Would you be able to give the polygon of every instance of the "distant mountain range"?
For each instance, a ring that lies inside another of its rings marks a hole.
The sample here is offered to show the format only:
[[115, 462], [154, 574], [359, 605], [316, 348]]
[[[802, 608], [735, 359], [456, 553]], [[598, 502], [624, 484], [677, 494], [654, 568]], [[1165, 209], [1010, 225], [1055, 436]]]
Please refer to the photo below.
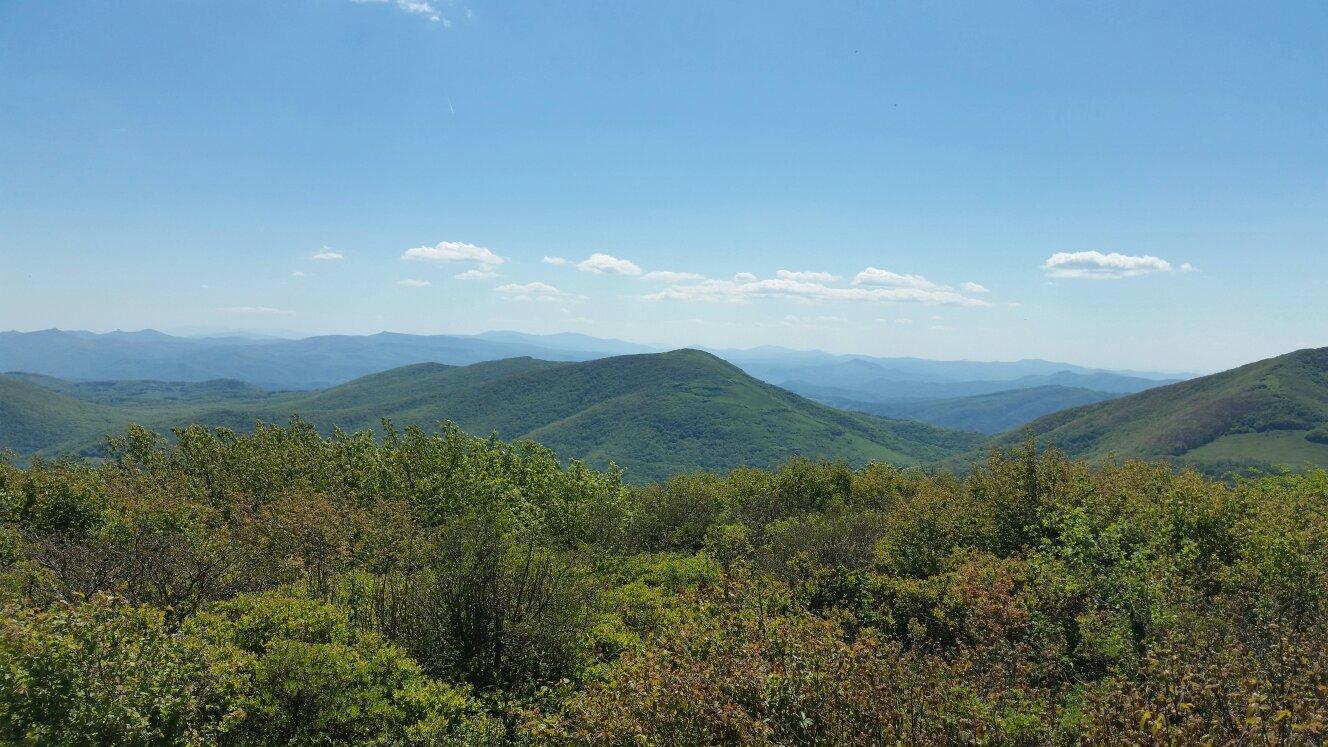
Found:
[[[796, 454], [861, 463], [873, 459], [899, 464], [969, 464], [988, 447], [1010, 447], [1030, 438], [1091, 460], [1113, 456], [1171, 460], [1215, 471], [1243, 465], [1328, 465], [1328, 349], [1304, 350], [1222, 373], [1170, 384], [1144, 375], [1081, 369], [1040, 361], [1013, 363], [930, 362], [910, 367], [882, 359], [833, 359], [814, 351], [787, 351], [786, 374], [818, 379], [789, 383], [822, 403], [759, 379], [732, 363], [698, 350], [607, 355], [625, 343], [573, 335], [539, 337], [515, 333], [456, 336], [383, 335], [258, 342], [234, 337], [195, 340], [148, 332], [101, 334], [54, 332], [0, 335], [0, 367], [39, 370], [0, 376], [0, 447], [24, 455], [97, 454], [102, 436], [136, 422], [161, 431], [191, 422], [246, 431], [258, 420], [282, 422], [298, 414], [323, 430], [373, 428], [381, 418], [428, 427], [449, 419], [470, 432], [532, 439], [597, 466], [618, 463], [638, 482], [694, 469], [722, 470], [742, 465], [770, 466]], [[399, 359], [447, 357], [469, 365], [415, 361], [314, 390], [308, 384]], [[756, 365], [749, 351], [728, 352], [742, 363], [776, 377], [775, 353], [764, 348]], [[516, 348], [541, 353], [493, 360], [472, 360]], [[175, 381], [145, 380], [139, 371], [176, 372]], [[984, 370], [1013, 378], [986, 380], [961, 378]], [[203, 379], [242, 370], [248, 378]], [[125, 371], [121, 378], [90, 376], [100, 371]], [[52, 371], [83, 371], [85, 376], [49, 376]]]
[[334, 425], [348, 430], [375, 427], [382, 418], [428, 428], [449, 419], [471, 433], [537, 440], [563, 456], [581, 458], [600, 468], [613, 462], [627, 469], [629, 479], [641, 481], [699, 469], [723, 470], [745, 465], [771, 466], [797, 454], [862, 463], [875, 459], [901, 465], [920, 464], [970, 451], [983, 441], [982, 435], [833, 409], [760, 381], [712, 355], [695, 349], [658, 354], [619, 356], [584, 362], [554, 362], [522, 357], [457, 367], [428, 362], [394, 369], [321, 391], [270, 393], [236, 382], [219, 381], [185, 384], [150, 382], [79, 383], [32, 375], [0, 375], [0, 444], [21, 454], [98, 453], [100, 437], [136, 422], [160, 431], [190, 423], [247, 431], [256, 420], [283, 422], [296, 414], [328, 432]]
[[[151, 330], [99, 334], [55, 329], [35, 332], [0, 332], [0, 370], [36, 373], [72, 380], [117, 380], [202, 381], [221, 378], [235, 379], [267, 389], [313, 389], [334, 386], [362, 376], [413, 363], [431, 362], [458, 365], [523, 356], [555, 361], [577, 361], [615, 355], [662, 352], [650, 346], [571, 333], [538, 335], [506, 331], [487, 332], [476, 335], [411, 335], [386, 332], [367, 336], [334, 335], [292, 339], [246, 336], [178, 337]], [[1055, 383], [1111, 391], [1137, 391], [1143, 383], [1114, 389], [1085, 380], [1061, 381], [1026, 379], [1062, 374], [1100, 374], [1158, 380], [1173, 378], [1163, 374], [1108, 371], [1040, 360], [1004, 362], [934, 361], [912, 358], [876, 358], [767, 347], [747, 350], [710, 351], [762, 380], [782, 386], [794, 380], [817, 386], [866, 391], [868, 401], [894, 397], [882, 383], [920, 383], [1013, 382], [979, 391], [947, 389], [923, 395], [929, 397], [960, 396]]]
[[874, 414], [884, 417], [916, 420], [944, 427], [990, 434], [1002, 433], [1047, 414], [1073, 407], [1112, 399], [1120, 395], [1107, 392], [1053, 385], [1047, 385], [964, 397], [929, 399], [901, 399], [869, 402], [833, 397], [812, 397], [832, 406]]
[[525, 356], [557, 361], [585, 360], [622, 353], [641, 352], [640, 346], [573, 335], [550, 336], [548, 345], [537, 345], [535, 336], [498, 332], [475, 336], [436, 335], [428, 336], [386, 333], [364, 336], [332, 335], [292, 340], [237, 337], [183, 338], [154, 331], [93, 333], [50, 330], [28, 333], [0, 332], [0, 370], [38, 373], [73, 380], [114, 380], [203, 381], [221, 378], [240, 380], [270, 390], [323, 388], [396, 367], [421, 362], [439, 362], [456, 365]]

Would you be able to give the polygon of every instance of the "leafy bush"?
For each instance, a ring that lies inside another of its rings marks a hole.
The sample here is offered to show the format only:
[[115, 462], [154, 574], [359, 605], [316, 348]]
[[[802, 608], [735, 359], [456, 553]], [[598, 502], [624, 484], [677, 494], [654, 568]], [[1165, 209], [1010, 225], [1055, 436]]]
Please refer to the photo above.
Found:
[[57, 605], [45, 610], [13, 606], [5, 607], [0, 625], [0, 740], [7, 744], [123, 745], [202, 744], [214, 743], [244, 715], [231, 707], [235, 695], [245, 685], [239, 675], [209, 670], [201, 651], [166, 630], [161, 611], [100, 596], [86, 602]]
[[488, 721], [464, 689], [427, 679], [419, 666], [402, 651], [372, 632], [355, 628], [347, 611], [328, 604], [283, 593], [245, 594], [205, 610], [188, 622], [187, 636], [202, 642], [211, 669], [240, 677], [246, 685], [233, 702], [243, 716], [232, 726], [227, 740], [245, 744], [313, 744], [344, 743], [368, 744], [478, 738], [501, 731], [497, 725]]

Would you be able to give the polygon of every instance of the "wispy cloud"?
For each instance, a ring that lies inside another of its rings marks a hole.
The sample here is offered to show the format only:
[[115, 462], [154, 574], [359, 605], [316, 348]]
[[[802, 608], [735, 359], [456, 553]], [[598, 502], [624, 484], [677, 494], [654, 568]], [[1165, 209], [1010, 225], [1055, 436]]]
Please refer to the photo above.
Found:
[[495, 265], [504, 263], [507, 259], [497, 255], [487, 248], [463, 242], [451, 242], [445, 241], [432, 246], [423, 246], [406, 249], [401, 258], [405, 260], [442, 261], [452, 262], [457, 261], [472, 261], [487, 265]]
[[299, 271], [295, 271], [291, 273], [291, 277], [296, 278], [302, 278], [306, 277], [306, 273]]
[[[1151, 274], [1173, 272], [1173, 267], [1168, 261], [1152, 255], [1127, 255], [1114, 252], [1105, 254], [1097, 251], [1081, 251], [1077, 252], [1056, 252], [1043, 262], [1042, 267], [1048, 276], [1054, 278], [1079, 279], [1114, 280]], [[1193, 271], [1193, 266], [1186, 263], [1181, 268], [1183, 272]]]
[[776, 277], [785, 279], [803, 281], [827, 283], [838, 282], [841, 278], [828, 272], [808, 271], [793, 271], [781, 269], [776, 272]]
[[498, 276], [496, 272], [486, 266], [482, 268], [466, 270], [453, 276], [458, 280], [468, 281], [490, 279]]
[[398, 281], [398, 284], [403, 286], [415, 288], [422, 287], [426, 287], [431, 285], [431, 281], [418, 279], [403, 279]]
[[[432, 22], [439, 23], [446, 27], [451, 27], [451, 21], [443, 16], [435, 4], [426, 0], [351, 0], [357, 4], [380, 4], [385, 5], [390, 4], [407, 13], [422, 15]], [[466, 17], [470, 17], [468, 9]]]
[[979, 283], [968, 281], [970, 282], [965, 282], [960, 285], [961, 290], [973, 294], [984, 294], [990, 292], [988, 288]]
[[643, 280], [651, 281], [676, 282], [703, 280], [704, 276], [696, 273], [686, 272], [664, 271], [650, 271], [641, 276]]
[[869, 268], [855, 278], [855, 287], [846, 287], [785, 277], [761, 279], [750, 273], [738, 273], [733, 280], [706, 280], [690, 284], [674, 285], [642, 297], [647, 300], [701, 301], [727, 303], [747, 303], [756, 298], [779, 298], [805, 303], [826, 301], [867, 302], [906, 302], [977, 307], [991, 305], [986, 301], [968, 296], [952, 288], [933, 283], [920, 276], [903, 275], [873, 268]]
[[220, 308], [219, 311], [226, 313], [258, 315], [293, 315], [295, 311], [263, 306], [234, 306]]
[[595, 274], [613, 274], [634, 276], [642, 274], [642, 269], [633, 262], [602, 253], [595, 253], [576, 265], [579, 270]]
[[512, 300], [521, 301], [532, 301], [549, 302], [566, 300], [569, 296], [552, 285], [537, 281], [521, 284], [510, 283], [498, 286], [493, 290]]
[[322, 249], [312, 254], [311, 259], [322, 261], [339, 261], [345, 258], [342, 252], [333, 250], [328, 247], [323, 247]]
[[541, 258], [541, 263], [556, 266], [562, 266], [567, 264], [568, 260], [562, 257], [554, 256], [545, 256]]

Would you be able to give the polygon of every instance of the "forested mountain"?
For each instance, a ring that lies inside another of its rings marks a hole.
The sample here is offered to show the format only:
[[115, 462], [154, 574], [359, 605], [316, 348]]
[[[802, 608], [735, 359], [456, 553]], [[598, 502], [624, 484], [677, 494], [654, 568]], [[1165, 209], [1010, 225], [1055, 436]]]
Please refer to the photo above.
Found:
[[1049, 385], [1031, 388], [1007, 390], [967, 397], [936, 399], [902, 399], [877, 402], [867, 402], [837, 397], [815, 397], [820, 401], [835, 407], [869, 413], [884, 417], [914, 420], [944, 427], [993, 434], [1002, 433], [1053, 412], [1115, 398], [1120, 395], [1087, 389]]
[[[158, 431], [193, 423], [246, 431], [258, 420], [281, 423], [297, 415], [326, 432], [335, 426], [350, 430], [374, 427], [385, 417], [399, 426], [414, 424], [430, 428], [447, 419], [473, 434], [498, 433], [502, 438], [532, 438], [566, 457], [580, 458], [601, 467], [611, 462], [624, 467], [632, 480], [658, 479], [687, 470], [773, 465], [798, 454], [859, 463], [876, 460], [902, 465], [925, 463], [973, 449], [983, 440], [978, 434], [836, 410], [756, 380], [730, 364], [702, 351], [681, 350], [662, 354], [623, 356], [573, 363], [517, 358], [457, 367], [429, 363], [397, 368], [322, 391], [260, 394], [236, 384], [176, 385], [153, 383], [74, 384], [37, 377], [7, 377], [8, 382], [28, 393], [16, 406], [57, 422], [68, 411], [67, 423], [9, 446], [17, 451], [96, 453], [98, 437], [135, 421]], [[210, 400], [199, 392], [217, 391]], [[141, 390], [139, 398], [125, 393]]]
[[1163, 458], [1216, 467], [1227, 464], [1328, 465], [1328, 348], [1302, 350], [1221, 373], [1153, 389], [1138, 394], [1048, 415], [999, 438], [997, 445], [1009, 445], [1030, 437], [1053, 444], [1075, 456], [1098, 458], [1113, 454], [1123, 457]]

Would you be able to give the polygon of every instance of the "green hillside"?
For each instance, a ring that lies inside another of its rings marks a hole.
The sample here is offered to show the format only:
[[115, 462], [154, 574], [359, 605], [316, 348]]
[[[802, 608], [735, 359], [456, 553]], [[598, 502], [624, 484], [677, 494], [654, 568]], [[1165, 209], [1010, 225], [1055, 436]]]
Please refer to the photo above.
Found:
[[121, 413], [114, 409], [54, 392], [18, 377], [0, 374], [0, 450], [9, 450], [24, 455], [51, 448], [68, 448], [68, 444], [95, 442], [102, 433], [122, 430], [125, 421]]
[[142, 400], [120, 401], [115, 408], [73, 399], [63, 392], [80, 392], [79, 386], [57, 381], [45, 392], [50, 400], [87, 406], [88, 412], [70, 410], [69, 419], [84, 422], [60, 440], [28, 437], [17, 452], [94, 451], [101, 433], [119, 431], [131, 421], [162, 431], [188, 422], [247, 431], [256, 420], [283, 422], [296, 415], [324, 430], [372, 428], [386, 417], [398, 425], [432, 427], [448, 419], [472, 434], [497, 433], [505, 439], [531, 438], [545, 444], [564, 457], [578, 457], [598, 467], [613, 462], [625, 468], [631, 480], [659, 479], [680, 471], [775, 465], [795, 455], [842, 459], [859, 464], [875, 459], [901, 465], [922, 464], [976, 448], [981, 435], [832, 409], [757, 380], [714, 356], [694, 349], [668, 353], [622, 356], [579, 363], [561, 363], [519, 358], [456, 367], [421, 363], [380, 373], [325, 390], [257, 396], [222, 390], [210, 401], [162, 402], [160, 388], [150, 388]]
[[1211, 468], [1241, 465], [1328, 466], [1328, 439], [1322, 429], [1328, 426], [1328, 348], [1302, 350], [1217, 374], [1142, 392], [1131, 396], [1047, 415], [995, 440], [997, 445], [1007, 446], [1032, 436], [1040, 442], [1050, 442], [1074, 456], [1101, 458], [1113, 454], [1121, 457], [1164, 458]]

